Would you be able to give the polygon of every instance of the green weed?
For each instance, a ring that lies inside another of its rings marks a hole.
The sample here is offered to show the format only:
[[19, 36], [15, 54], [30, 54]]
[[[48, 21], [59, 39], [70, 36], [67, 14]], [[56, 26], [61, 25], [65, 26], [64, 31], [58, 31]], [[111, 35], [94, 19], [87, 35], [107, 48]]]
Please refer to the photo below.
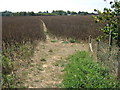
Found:
[[57, 40], [51, 40], [51, 42], [57, 42]]
[[66, 44], [70, 42], [68, 41], [63, 41], [62, 43]]
[[73, 55], [68, 58], [69, 62], [66, 66], [64, 70], [65, 74], [64, 73], [64, 78], [62, 82], [62, 83], [65, 89], [66, 88], [116, 88], [120, 87], [119, 83], [116, 81], [115, 81], [113, 76], [109, 75], [108, 70], [107, 70], [103, 67], [100, 66], [96, 63], [92, 61], [92, 59], [87, 52], [83, 51], [80, 51]]
[[77, 41], [73, 39], [70, 39], [69, 42], [72, 43], [76, 43]]

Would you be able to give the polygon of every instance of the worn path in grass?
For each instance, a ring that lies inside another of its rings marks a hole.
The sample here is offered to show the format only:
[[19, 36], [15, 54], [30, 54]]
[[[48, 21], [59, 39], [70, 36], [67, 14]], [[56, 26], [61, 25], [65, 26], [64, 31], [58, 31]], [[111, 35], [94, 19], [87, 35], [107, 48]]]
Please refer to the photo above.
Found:
[[[66, 62], [66, 58], [70, 55], [76, 52], [76, 51], [83, 50], [87, 51], [88, 50], [88, 46], [87, 43], [66, 43], [65, 41], [56, 39], [55, 38], [53, 39], [47, 35], [46, 38], [47, 38], [45, 42], [39, 42], [37, 46], [34, 54], [32, 58], [31, 58], [33, 62], [31, 63], [30, 64], [27, 69], [24, 69], [23, 72], [24, 72], [23, 75], [25, 74], [25, 81], [23, 82], [25, 87], [34, 88], [54, 88], [61, 83], [63, 76], [62, 78], [64, 66]], [[44, 31], [47, 32], [47, 29], [44, 23], [43, 21]]]

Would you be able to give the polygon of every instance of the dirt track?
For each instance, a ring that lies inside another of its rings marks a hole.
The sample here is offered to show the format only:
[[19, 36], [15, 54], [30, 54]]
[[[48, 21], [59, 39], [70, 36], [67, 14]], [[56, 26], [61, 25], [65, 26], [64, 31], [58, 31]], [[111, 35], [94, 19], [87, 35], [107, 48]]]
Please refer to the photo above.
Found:
[[[54, 39], [52, 38], [47, 35], [47, 38], [46, 42], [42, 42], [38, 43], [37, 47], [36, 48], [35, 52], [32, 58], [31, 59], [33, 62], [27, 67], [29, 68], [19, 70], [19, 74], [21, 70], [21, 74], [22, 73], [24, 72], [23, 77], [25, 77], [25, 79], [23, 83], [25, 87], [34, 88], [53, 88], [57, 87], [57, 85], [61, 83], [63, 76], [62, 77], [63, 73], [64, 66], [66, 62], [66, 58], [70, 55], [71, 55], [77, 51], [83, 50], [88, 51], [88, 47], [87, 43], [64, 43], [66, 42], [62, 40]], [[44, 23], [43, 24], [45, 33], [47, 29]]]

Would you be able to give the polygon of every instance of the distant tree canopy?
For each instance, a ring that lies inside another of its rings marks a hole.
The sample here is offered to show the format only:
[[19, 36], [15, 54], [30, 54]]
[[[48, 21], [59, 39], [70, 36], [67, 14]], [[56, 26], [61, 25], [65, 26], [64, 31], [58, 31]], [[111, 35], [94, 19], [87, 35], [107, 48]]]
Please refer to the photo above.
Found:
[[47, 11], [41, 12], [43, 11], [40, 11], [37, 13], [32, 12], [34, 11], [30, 12], [24, 12], [26, 11], [20, 12], [14, 12], [6, 11], [2, 12], [2, 16], [54, 16], [61, 15], [59, 16], [68, 15], [92, 15], [95, 13], [90, 13], [82, 11], [77, 12], [73, 11], [69, 11], [57, 10], [53, 10], [51, 13]]

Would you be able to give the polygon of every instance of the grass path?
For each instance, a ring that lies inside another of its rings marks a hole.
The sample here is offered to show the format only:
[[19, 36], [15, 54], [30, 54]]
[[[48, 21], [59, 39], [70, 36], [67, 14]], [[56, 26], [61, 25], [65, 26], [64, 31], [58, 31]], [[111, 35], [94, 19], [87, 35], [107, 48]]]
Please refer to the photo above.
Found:
[[[22, 72], [22, 77], [26, 77], [24, 79], [23, 85], [26, 87], [33, 88], [53, 88], [57, 87], [57, 85], [61, 83], [62, 79], [63, 72], [61, 71], [64, 69], [64, 65], [66, 61], [66, 58], [70, 55], [76, 52], [76, 51], [83, 50], [87, 51], [88, 50], [87, 46], [88, 47], [87, 43], [64, 43], [64, 41], [62, 40], [54, 39], [50, 38], [47, 34], [47, 38], [46, 42], [42, 42], [38, 43], [38, 44], [36, 48], [35, 52], [32, 58], [31, 59], [33, 62], [29, 64], [29, 65], [25, 70], [25, 68], [18, 71], [21, 72]], [[43, 21], [43, 24], [45, 33], [47, 29], [44, 23]], [[54, 41], [54, 42], [52, 41], [53, 39]]]

